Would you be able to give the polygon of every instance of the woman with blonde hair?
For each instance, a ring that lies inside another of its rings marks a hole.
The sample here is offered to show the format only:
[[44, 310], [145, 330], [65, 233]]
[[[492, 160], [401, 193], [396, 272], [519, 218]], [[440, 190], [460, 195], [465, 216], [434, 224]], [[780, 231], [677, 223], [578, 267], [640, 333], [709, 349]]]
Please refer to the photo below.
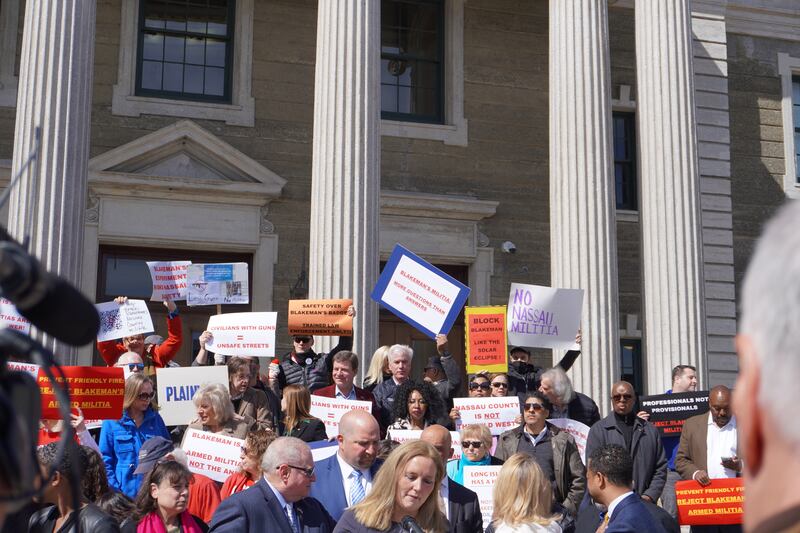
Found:
[[428, 443], [417, 440], [405, 442], [393, 451], [381, 467], [374, 479], [371, 491], [361, 502], [351, 508], [347, 509], [335, 528], [333, 533], [398, 533], [406, 530], [401, 524], [406, 517], [411, 517], [425, 533], [445, 533], [448, 529], [448, 521], [439, 509], [438, 489], [444, 476], [444, 469], [439, 452]]
[[283, 436], [297, 437], [305, 442], [312, 442], [328, 439], [324, 423], [310, 414], [311, 400], [309, 389], [297, 384], [286, 385], [283, 391], [283, 396], [281, 400], [281, 406], [284, 417], [284, 431]]
[[153, 405], [154, 389], [152, 381], [142, 373], [134, 373], [129, 376], [125, 382], [122, 418], [118, 420], [105, 420], [102, 425], [99, 440], [99, 447], [105, 466], [109, 485], [132, 498], [136, 496], [142, 481], [142, 476], [134, 474], [138, 461], [139, 450], [144, 442], [154, 436], [160, 436], [170, 440], [170, 435], [161, 416], [157, 413]]
[[204, 386], [197, 390], [193, 398], [193, 402], [197, 410], [198, 417], [189, 424], [189, 428], [216, 433], [224, 434], [235, 438], [244, 439], [249, 431], [255, 424], [255, 420], [248, 416], [237, 415], [234, 410], [229, 391], [227, 386], [217, 383], [212, 383]]
[[385, 345], [380, 347], [373, 353], [367, 373], [363, 381], [363, 387], [370, 392], [378, 385], [391, 376], [388, 366], [389, 345]]
[[550, 482], [545, 477], [535, 458], [527, 454], [516, 453], [505, 462], [500, 471], [493, 492], [494, 506], [491, 526], [486, 530], [495, 533], [561, 533], [562, 529], [557, 521], [561, 517], [552, 515], [553, 494]]

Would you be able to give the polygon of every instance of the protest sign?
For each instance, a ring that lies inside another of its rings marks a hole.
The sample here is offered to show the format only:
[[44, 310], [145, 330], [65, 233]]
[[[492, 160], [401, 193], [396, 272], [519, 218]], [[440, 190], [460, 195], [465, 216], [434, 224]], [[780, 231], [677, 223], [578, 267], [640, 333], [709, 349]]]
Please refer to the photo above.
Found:
[[[68, 383], [71, 408], [80, 408], [86, 419], [118, 420], [123, 414], [124, 388], [125, 382], [121, 368], [107, 367], [61, 366], [62, 375], [54, 367], [53, 372], [57, 382]], [[55, 395], [52, 384], [40, 368], [37, 380], [41, 395], [42, 419], [57, 419], [62, 417], [59, 409], [60, 403]]]
[[431, 338], [440, 333], [447, 334], [465, 303], [470, 292], [469, 288], [401, 246], [397, 243], [371, 295], [372, 299]]
[[573, 436], [583, 463], [586, 464], [585, 449], [590, 427], [576, 420], [564, 418], [558, 418], [556, 419], [548, 419], [547, 421], [560, 428]]
[[352, 336], [353, 330], [353, 318], [347, 315], [347, 310], [352, 304], [352, 299], [341, 299], [337, 300], [289, 300], [288, 313], [288, 323], [289, 335]]
[[679, 436], [681, 432], [684, 421], [690, 417], [708, 412], [708, 391], [697, 391], [691, 392], [646, 396], [640, 398], [641, 409], [650, 413], [649, 423], [655, 426], [663, 436]]
[[311, 448], [312, 458], [315, 463], [336, 454], [338, 450], [338, 442], [334, 441], [314, 441], [307, 444]]
[[352, 410], [358, 409], [371, 412], [372, 402], [368, 401], [352, 400], [328, 398], [312, 395], [310, 414], [324, 422], [327, 434], [329, 438], [335, 438], [338, 434], [338, 428], [341, 417], [346, 413]]
[[148, 261], [146, 263], [150, 272], [153, 284], [153, 292], [151, 297], [151, 301], [163, 301], [167, 300], [174, 301], [186, 299], [187, 287], [187, 278], [188, 268], [192, 261]]
[[223, 482], [231, 475], [240, 471], [241, 459], [241, 449], [244, 444], [244, 440], [220, 434], [189, 428], [184, 435], [181, 448], [186, 454], [188, 461], [188, 467], [191, 472], [201, 474], [219, 482]]
[[121, 305], [113, 301], [95, 304], [100, 317], [100, 329], [97, 336], [98, 341], [107, 341], [154, 331], [152, 320], [146, 302], [142, 300], [128, 300]]
[[514, 422], [515, 418], [520, 415], [520, 401], [516, 395], [505, 397], [463, 398], [454, 398], [453, 403], [455, 408], [459, 410], [461, 424], [482, 424], [487, 426], [493, 435], [498, 435], [507, 430], [512, 429], [517, 426]]
[[742, 524], [744, 493], [743, 478], [712, 479], [710, 485], [704, 487], [694, 480], [676, 481], [675, 488], [680, 525], [725, 525]]
[[[387, 429], [387, 439], [396, 441], [402, 444], [407, 441], [415, 440], [419, 440], [422, 432], [422, 430], [401, 430]], [[462, 456], [460, 432], [450, 431], [452, 442], [453, 454], [450, 459], [457, 459]]]
[[508, 368], [507, 356], [506, 325], [506, 306], [489, 306], [485, 307], [465, 307], [465, 337], [467, 374], [474, 374], [482, 371], [493, 372], [507, 372]]
[[207, 330], [213, 334], [213, 339], [205, 344], [207, 349], [218, 354], [234, 356], [245, 356], [274, 357], [275, 351], [275, 337], [277, 313], [273, 312], [250, 312], [248, 313], [234, 313], [214, 315], [209, 318]]
[[502, 467], [500, 464], [493, 466], [465, 466], [463, 470], [463, 485], [477, 494], [483, 521], [483, 529], [485, 530], [491, 522], [493, 511], [493, 490]]
[[22, 362], [8, 361], [6, 366], [10, 370], [22, 372], [26, 372], [30, 375], [35, 379], [38, 379], [39, 371], [40, 366], [35, 364]]
[[584, 291], [580, 289], [563, 289], [512, 283], [509, 297], [507, 327], [509, 344], [520, 346], [561, 349], [569, 349], [575, 344], [575, 337], [580, 325], [583, 296]]
[[11, 301], [0, 296], [0, 328], [6, 327], [20, 332], [27, 335], [29, 334], [31, 325], [29, 320], [22, 316]]
[[159, 413], [167, 426], [188, 424], [197, 417], [196, 409], [192, 400], [196, 391], [206, 384], [217, 383], [229, 387], [228, 366], [201, 366], [198, 367], [156, 368], [156, 374], [158, 391]]
[[187, 303], [190, 306], [224, 304], [244, 304], [249, 303], [248, 263], [219, 263], [217, 264], [190, 264], [187, 271]]

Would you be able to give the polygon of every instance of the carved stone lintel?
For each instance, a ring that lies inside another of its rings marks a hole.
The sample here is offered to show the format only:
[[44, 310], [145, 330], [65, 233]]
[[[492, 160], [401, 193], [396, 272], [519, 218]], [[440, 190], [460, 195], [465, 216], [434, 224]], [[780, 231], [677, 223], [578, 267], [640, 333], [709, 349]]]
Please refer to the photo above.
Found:
[[274, 224], [268, 219], [269, 211], [269, 203], [261, 207], [260, 216], [260, 235], [270, 235], [274, 233]]

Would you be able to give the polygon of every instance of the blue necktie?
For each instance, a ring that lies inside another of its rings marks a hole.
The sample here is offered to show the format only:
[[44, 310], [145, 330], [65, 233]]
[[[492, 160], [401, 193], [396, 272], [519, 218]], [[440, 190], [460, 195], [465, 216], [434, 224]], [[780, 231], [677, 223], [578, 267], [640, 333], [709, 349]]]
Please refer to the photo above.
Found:
[[291, 503], [287, 503], [285, 510], [291, 527], [294, 533], [300, 533], [300, 529], [296, 519], [295, 514], [293, 511]]
[[362, 483], [362, 473], [358, 470], [354, 470], [350, 476], [353, 480], [350, 489], [350, 493], [351, 505], [355, 505], [364, 499], [366, 495], [365, 490]]

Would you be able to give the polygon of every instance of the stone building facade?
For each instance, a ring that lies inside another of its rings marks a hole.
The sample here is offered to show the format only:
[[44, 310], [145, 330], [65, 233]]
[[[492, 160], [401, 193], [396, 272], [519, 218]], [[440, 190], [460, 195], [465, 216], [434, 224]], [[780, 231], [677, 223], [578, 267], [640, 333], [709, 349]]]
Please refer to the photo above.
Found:
[[[668, 387], [670, 367], [683, 361], [699, 365], [704, 385], [732, 384], [738, 367], [732, 341], [736, 326], [737, 289], [762, 224], [787, 197], [797, 197], [800, 114], [800, 73], [800, 10], [792, 0], [614, 1], [448, 0], [416, 2], [440, 10], [437, 33], [441, 81], [437, 88], [438, 119], [404, 120], [388, 110], [378, 87], [398, 64], [380, 60], [387, 41], [375, 0], [231, 0], [225, 101], [147, 93], [140, 86], [144, 0], [77, 0], [92, 17], [93, 57], [72, 64], [90, 84], [91, 114], [74, 119], [89, 131], [83, 198], [81, 246], [65, 244], [64, 254], [79, 258], [79, 271], [69, 274], [90, 298], [102, 301], [129, 287], [135, 297], [144, 259], [243, 260], [251, 264], [251, 309], [279, 311], [279, 343], [288, 349], [285, 318], [286, 300], [301, 297], [355, 297], [359, 308], [357, 350], [366, 356], [381, 343], [410, 343], [424, 356], [434, 345], [408, 326], [381, 312], [366, 297], [382, 261], [398, 241], [471, 286], [470, 305], [505, 304], [510, 282], [587, 287], [582, 356], [572, 373], [578, 389], [601, 398], [620, 375], [636, 380], [640, 392], [657, 393]], [[0, 1], [0, 179], [4, 186], [20, 163], [20, 122], [36, 120], [18, 113], [21, 102], [52, 98], [49, 92], [22, 96], [30, 78], [25, 0]], [[182, 308], [188, 334], [197, 338], [213, 309]], [[674, 110], [679, 140], [656, 139], [662, 119]], [[463, 321], [450, 335], [457, 352], [463, 347]], [[19, 201], [11, 204], [11, 227], [27, 209]], [[656, 60], [665, 60], [666, 82], [648, 67]], [[72, 356], [85, 365], [93, 359], [90, 347]], [[623, 183], [614, 177], [621, 166], [634, 174]], [[179, 362], [187, 365], [193, 348], [187, 341]], [[581, 130], [576, 142], [552, 134]], [[58, 2], [43, 1], [41, 9], [59, 11]], [[506, 240], [516, 244], [516, 253], [502, 253]], [[546, 366], [553, 355], [542, 351], [535, 355]], [[159, 331], [163, 316], [155, 304], [152, 309]], [[382, 0], [384, 15], [399, 2]]]

